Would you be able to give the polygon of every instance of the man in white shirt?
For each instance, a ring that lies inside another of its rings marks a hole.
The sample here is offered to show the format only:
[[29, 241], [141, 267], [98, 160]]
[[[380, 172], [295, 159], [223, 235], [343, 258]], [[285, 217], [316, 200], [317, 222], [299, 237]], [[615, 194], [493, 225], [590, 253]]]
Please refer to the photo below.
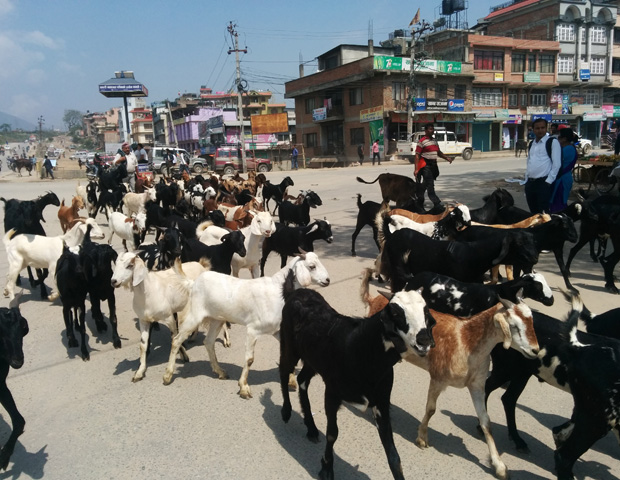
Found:
[[134, 153], [131, 152], [129, 144], [126, 142], [124, 142], [121, 147], [121, 151], [117, 153], [113, 161], [114, 165], [118, 165], [121, 163], [125, 163], [126, 165], [128, 176], [127, 180], [130, 186], [131, 191], [135, 191], [135, 185], [136, 179], [135, 172], [137, 163], [137, 159]]
[[529, 147], [525, 178], [526, 182], [525, 187], [525, 194], [529, 209], [532, 214], [548, 212], [552, 193], [552, 185], [561, 166], [561, 147], [558, 140], [552, 137], [547, 134], [547, 121], [542, 118], [538, 118], [533, 123], [533, 129], [535, 136]]

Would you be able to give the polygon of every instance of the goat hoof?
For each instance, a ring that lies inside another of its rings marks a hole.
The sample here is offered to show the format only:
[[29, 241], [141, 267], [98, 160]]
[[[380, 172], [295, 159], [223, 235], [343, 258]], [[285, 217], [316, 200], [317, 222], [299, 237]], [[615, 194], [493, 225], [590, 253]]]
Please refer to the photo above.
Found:
[[419, 436], [416, 440], [416, 444], [421, 448], [428, 448], [429, 446], [428, 442], [420, 437]]
[[228, 374], [226, 372], [222, 372], [218, 374], [218, 379], [223, 380], [225, 380], [229, 378]]
[[244, 399], [249, 399], [253, 397], [249, 388], [241, 388], [240, 392], [239, 393], [240, 397]]
[[52, 302], [56, 300], [58, 298], [59, 294], [55, 292], [56, 293], [51, 294], [48, 296], [48, 300]]
[[119, 339], [114, 339], [113, 341], [113, 345], [115, 349], [120, 349], [121, 347], [121, 340]]
[[620, 293], [618, 289], [613, 285], [606, 284], [605, 289], [609, 292], [613, 294], [617, 294]]
[[495, 473], [497, 478], [501, 480], [508, 480], [509, 476], [509, 474], [507, 468], [504, 464], [501, 464], [500, 466], [496, 468], [496, 472]]
[[74, 338], [70, 338], [68, 341], [68, 347], [71, 348], [75, 348], [79, 346], [77, 341], [78, 340]]
[[138, 376], [137, 374], [132, 377], [132, 383], [136, 383], [140, 381], [145, 377], [143, 376]]
[[351, 252], [351, 256], [354, 257], [356, 257], [356, 252]]
[[289, 405], [283, 406], [281, 409], [281, 415], [284, 422], [286, 423], [290, 420], [291, 416], [292, 409], [290, 403]]
[[89, 354], [84, 355], [82, 357], [83, 361], [90, 361], [90, 357]]
[[314, 432], [312, 433], [308, 432], [307, 435], [307, 439], [313, 443], [318, 444], [320, 440], [319, 441], [319, 437], [318, 430], [315, 434]]
[[166, 372], [163, 377], [163, 383], [164, 385], [168, 385], [171, 383], [172, 379], [172, 374], [167, 374]]

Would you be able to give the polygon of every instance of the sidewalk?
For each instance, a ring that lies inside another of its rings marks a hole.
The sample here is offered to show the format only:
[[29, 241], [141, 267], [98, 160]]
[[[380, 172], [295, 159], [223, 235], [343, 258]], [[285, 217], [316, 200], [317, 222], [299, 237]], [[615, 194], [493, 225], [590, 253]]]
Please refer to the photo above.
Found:
[[[522, 154], [521, 157], [516, 157], [514, 150], [510, 149], [510, 150], [483, 152], [475, 150], [471, 159], [472, 160], [492, 159], [512, 157], [510, 158], [521, 158], [525, 159], [528, 155]], [[394, 165], [398, 165], [411, 164], [408, 160], [400, 158], [395, 155], [394, 154], [391, 158], [386, 160], [389, 164]], [[464, 161], [460, 156], [455, 159]], [[363, 165], [366, 165], [367, 160], [365, 160]]]

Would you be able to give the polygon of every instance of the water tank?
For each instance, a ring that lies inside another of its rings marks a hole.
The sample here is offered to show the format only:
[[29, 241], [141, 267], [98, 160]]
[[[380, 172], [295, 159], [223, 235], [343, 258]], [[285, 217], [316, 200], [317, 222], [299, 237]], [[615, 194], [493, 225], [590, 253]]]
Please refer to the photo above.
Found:
[[403, 37], [404, 35], [404, 30], [400, 29], [398, 29], [394, 31], [394, 36], [397, 38]]
[[452, 4], [454, 12], [462, 11], [465, 10], [465, 0], [452, 0]]
[[453, 0], [442, 0], [442, 10], [441, 14], [444, 15], [451, 15], [454, 13]]

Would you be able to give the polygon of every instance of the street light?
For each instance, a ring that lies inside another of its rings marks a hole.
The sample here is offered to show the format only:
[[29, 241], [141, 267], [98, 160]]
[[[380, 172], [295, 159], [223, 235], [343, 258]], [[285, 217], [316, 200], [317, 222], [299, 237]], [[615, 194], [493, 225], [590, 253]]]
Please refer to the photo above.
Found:
[[38, 117], [39, 133], [39, 143], [42, 143], [42, 126], [45, 120], [44, 119], [42, 115]]
[[130, 135], [130, 131], [128, 110], [127, 97], [148, 97], [148, 89], [142, 84], [135, 80], [133, 71], [116, 71], [115, 77], [99, 84], [99, 92], [103, 95], [109, 98], [118, 98], [122, 97], [124, 101], [126, 132], [125, 141], [129, 142]]

